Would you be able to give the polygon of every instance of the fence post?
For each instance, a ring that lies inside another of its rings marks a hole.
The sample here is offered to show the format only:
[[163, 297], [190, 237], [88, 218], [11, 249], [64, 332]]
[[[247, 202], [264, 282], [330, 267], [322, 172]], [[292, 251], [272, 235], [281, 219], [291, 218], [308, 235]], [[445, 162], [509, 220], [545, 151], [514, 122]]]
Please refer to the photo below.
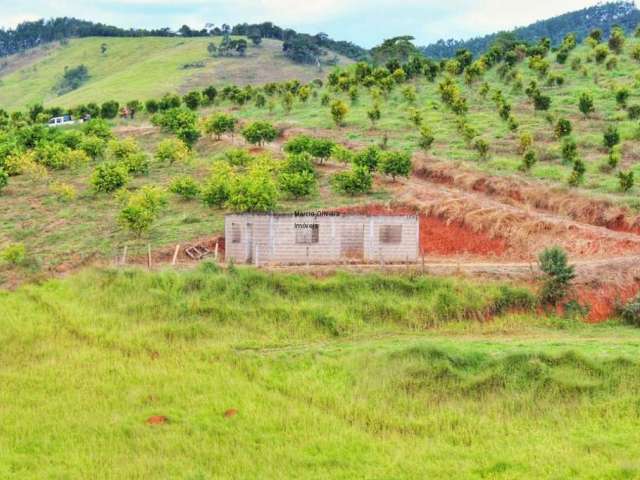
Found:
[[121, 265], [125, 265], [126, 264], [127, 256], [127, 251], [128, 247], [126, 244], [123, 249], [123, 253], [121, 259]]
[[258, 269], [259, 267], [259, 245], [256, 245], [255, 248], [255, 265]]
[[180, 244], [176, 245], [176, 246], [172, 260], [172, 265], [175, 265], [177, 261], [178, 253], [179, 255], [180, 245], [178, 245]]
[[148, 267], [150, 270], [152, 265], [151, 254], [151, 247], [149, 243], [148, 245], [148, 253], [147, 257], [148, 263]]
[[218, 254], [219, 244], [218, 239], [215, 244], [214, 258], [217, 263], [218, 260]]

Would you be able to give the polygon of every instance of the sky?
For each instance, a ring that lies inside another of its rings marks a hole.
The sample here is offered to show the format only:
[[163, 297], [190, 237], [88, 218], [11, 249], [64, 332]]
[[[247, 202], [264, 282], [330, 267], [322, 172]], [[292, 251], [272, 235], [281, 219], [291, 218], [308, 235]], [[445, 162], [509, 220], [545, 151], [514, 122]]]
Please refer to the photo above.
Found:
[[372, 47], [384, 39], [399, 35], [414, 35], [417, 45], [425, 45], [443, 38], [463, 39], [529, 24], [535, 21], [596, 4], [596, 0], [336, 0], [91, 0], [0, 0], [0, 26], [11, 27], [22, 21], [62, 16], [71, 16], [126, 28], [133, 27], [150, 28], [167, 26], [176, 29], [185, 23], [194, 28], [202, 28], [207, 22], [215, 25], [271, 21], [280, 26], [311, 34], [323, 32], [338, 40], [348, 40], [365, 47]]

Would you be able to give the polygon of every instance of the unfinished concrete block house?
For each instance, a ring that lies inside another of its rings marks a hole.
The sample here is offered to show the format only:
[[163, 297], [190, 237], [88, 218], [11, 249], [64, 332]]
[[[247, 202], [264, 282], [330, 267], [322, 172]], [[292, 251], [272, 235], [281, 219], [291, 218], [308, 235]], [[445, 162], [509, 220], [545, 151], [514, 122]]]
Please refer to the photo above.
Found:
[[417, 262], [419, 255], [419, 220], [417, 216], [405, 215], [379, 215], [374, 216], [319, 212], [310, 214], [228, 214], [225, 219], [225, 256], [236, 263], [260, 265], [269, 264], [279, 265], [353, 263], [408, 263]]

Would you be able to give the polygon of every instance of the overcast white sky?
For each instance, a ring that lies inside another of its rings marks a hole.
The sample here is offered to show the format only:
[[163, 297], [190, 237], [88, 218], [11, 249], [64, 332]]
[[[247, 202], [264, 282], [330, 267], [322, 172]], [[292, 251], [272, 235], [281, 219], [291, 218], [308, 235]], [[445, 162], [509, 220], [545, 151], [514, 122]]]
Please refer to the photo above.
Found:
[[337, 39], [350, 40], [366, 47], [372, 46], [389, 37], [408, 34], [415, 36], [417, 44], [426, 44], [442, 38], [465, 38], [524, 25], [552, 16], [599, 3], [594, 0], [346, 0], [187, 0], [179, 1], [157, 0], [0, 0], [0, 26], [13, 26], [23, 20], [46, 17], [71, 16], [126, 27], [178, 27], [184, 24], [200, 28], [206, 23], [214, 24], [269, 21], [307, 33], [324, 32]]

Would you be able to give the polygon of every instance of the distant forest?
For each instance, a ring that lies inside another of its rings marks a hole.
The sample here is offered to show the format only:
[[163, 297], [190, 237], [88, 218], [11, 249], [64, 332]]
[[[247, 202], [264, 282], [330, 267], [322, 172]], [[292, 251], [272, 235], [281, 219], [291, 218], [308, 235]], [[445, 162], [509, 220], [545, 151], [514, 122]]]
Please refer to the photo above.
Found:
[[269, 22], [258, 24], [239, 24], [235, 26], [223, 25], [219, 27], [210, 25], [200, 30], [194, 30], [185, 24], [177, 32], [166, 28], [152, 30], [140, 29], [123, 29], [118, 27], [67, 17], [23, 22], [14, 29], [0, 29], [0, 57], [17, 53], [47, 43], [72, 38], [79, 38], [93, 36], [115, 37], [170, 36], [178, 36], [189, 37], [219, 35], [241, 35], [282, 40], [284, 53], [294, 61], [301, 63], [315, 63], [326, 49], [355, 60], [367, 58], [368, 51], [350, 42], [333, 40], [325, 34], [310, 35], [299, 33], [292, 29], [284, 29]]
[[[544, 37], [550, 38], [552, 45], [559, 45], [566, 34], [572, 32], [576, 33], [578, 42], [585, 38], [590, 31], [597, 28], [601, 29], [606, 38], [613, 26], [618, 25], [627, 31], [633, 31], [640, 22], [640, 13], [632, 0], [602, 4], [550, 18], [546, 20], [536, 22], [528, 26], [514, 29], [509, 32], [514, 34], [521, 41], [533, 43]], [[453, 57], [459, 49], [466, 49], [477, 55], [487, 51], [497, 38], [499, 34], [504, 32], [497, 33], [466, 40], [442, 40], [425, 47], [420, 47], [421, 52], [428, 57], [440, 59]]]
[[[0, 57], [16, 53], [47, 43], [77, 37], [99, 36], [110, 37], [173, 36], [192, 37], [227, 35], [240, 35], [255, 39], [267, 38], [283, 41], [283, 53], [296, 63], [317, 63], [329, 50], [354, 60], [367, 60], [371, 58], [369, 51], [351, 42], [334, 40], [324, 33], [312, 35], [297, 32], [293, 29], [283, 28], [269, 22], [254, 24], [243, 23], [232, 26], [224, 24], [220, 26], [209, 25], [197, 31], [184, 24], [177, 32], [168, 28], [152, 29], [128, 29], [67, 17], [23, 22], [14, 29], [0, 29]], [[592, 29], [600, 28], [607, 37], [613, 26], [618, 25], [627, 31], [635, 29], [640, 22], [640, 12], [631, 0], [603, 4], [568, 13], [512, 30], [510, 34], [522, 42], [533, 43], [544, 37], [548, 37], [554, 46], [559, 44], [567, 33], [574, 32], [580, 42]], [[458, 50], [466, 49], [476, 56], [487, 51], [503, 32], [466, 40], [442, 40], [418, 50], [426, 56], [437, 59], [454, 57]]]

